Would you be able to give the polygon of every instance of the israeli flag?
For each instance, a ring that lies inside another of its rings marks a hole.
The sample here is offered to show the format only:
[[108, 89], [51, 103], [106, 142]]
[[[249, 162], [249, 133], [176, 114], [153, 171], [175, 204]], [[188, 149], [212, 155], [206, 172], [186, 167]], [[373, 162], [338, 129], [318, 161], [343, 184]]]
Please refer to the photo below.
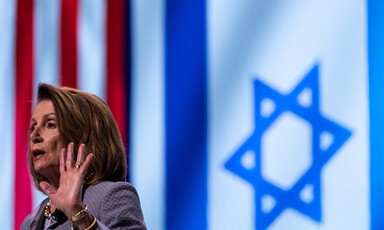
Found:
[[381, 151], [380, 128], [383, 113], [380, 98], [384, 98], [379, 87], [383, 86], [380, 48], [383, 38], [379, 29], [382, 5], [376, 1], [319, 0], [269, 1], [242, 0], [238, 1], [219, 0], [178, 2], [164, 0], [149, 4], [142, 1], [133, 1], [133, 91], [131, 161], [132, 180], [138, 189], [148, 227], [152, 229], [209, 229], [213, 230], [316, 229], [383, 229], [383, 201], [380, 192], [384, 188]]

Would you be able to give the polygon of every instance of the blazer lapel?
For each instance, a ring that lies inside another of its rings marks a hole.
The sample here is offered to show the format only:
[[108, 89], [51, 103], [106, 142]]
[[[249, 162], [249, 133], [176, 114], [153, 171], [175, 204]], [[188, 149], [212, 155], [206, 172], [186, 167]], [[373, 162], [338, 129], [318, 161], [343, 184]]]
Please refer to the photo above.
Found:
[[41, 204], [39, 208], [35, 214], [37, 215], [34, 217], [30, 227], [30, 229], [42, 229], [42, 225], [44, 220], [43, 212], [44, 213], [47, 202], [48, 204], [49, 199], [47, 197]]

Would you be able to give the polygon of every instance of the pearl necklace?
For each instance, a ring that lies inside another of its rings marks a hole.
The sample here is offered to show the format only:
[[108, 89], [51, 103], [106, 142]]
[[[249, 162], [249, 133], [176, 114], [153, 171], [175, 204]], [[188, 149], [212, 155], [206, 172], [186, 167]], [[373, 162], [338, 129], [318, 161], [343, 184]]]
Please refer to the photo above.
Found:
[[44, 213], [44, 216], [48, 219], [50, 219], [52, 216], [52, 214], [50, 210], [51, 206], [51, 201], [50, 199], [46, 205]]

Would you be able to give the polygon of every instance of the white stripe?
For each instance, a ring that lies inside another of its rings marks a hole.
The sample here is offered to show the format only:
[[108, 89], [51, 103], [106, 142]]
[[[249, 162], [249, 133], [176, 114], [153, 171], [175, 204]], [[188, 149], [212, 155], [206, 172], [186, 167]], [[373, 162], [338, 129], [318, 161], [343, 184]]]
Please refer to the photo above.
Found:
[[163, 59], [164, 53], [163, 49], [164, 7], [164, 0], [150, 1], [133, 0], [131, 13], [132, 13], [133, 48], [132, 101], [132, 115], [130, 135], [132, 137], [131, 148], [131, 166], [130, 170], [132, 178], [132, 182], [137, 189], [141, 199], [141, 203], [148, 229], [158, 229], [160, 230], [164, 228], [164, 215], [165, 211], [164, 196], [164, 121], [164, 102]]
[[[34, 29], [35, 69], [34, 77], [33, 100], [35, 106], [37, 93], [37, 87], [39, 83], [46, 83], [58, 85], [59, 83], [59, 56], [58, 52], [59, 42], [59, 22], [60, 14], [59, 1], [36, 0], [35, 4], [34, 21]], [[42, 200], [46, 198], [46, 195], [40, 192], [34, 186], [33, 195], [33, 204], [35, 208]]]
[[14, 170], [14, 103], [14, 83], [15, 73], [14, 68], [15, 34], [16, 14], [15, 1], [0, 0], [0, 31], [2, 32], [0, 38], [0, 122], [0, 129], [1, 131], [0, 146], [2, 146], [2, 158], [0, 162], [1, 173], [0, 178], [1, 183], [0, 190], [1, 199], [0, 200], [0, 221], [3, 229], [13, 229], [13, 212]]
[[79, 10], [78, 42], [79, 54], [78, 87], [80, 89], [94, 94], [104, 99], [105, 97], [105, 48], [106, 36], [105, 32], [106, 16], [106, 5], [105, 0], [81, 0]]
[[58, 85], [59, 83], [59, 37], [60, 31], [59, 27], [60, 9], [59, 1], [36, 0], [35, 5], [35, 11], [34, 15], [35, 19], [34, 31], [35, 53], [35, 64], [34, 87], [34, 99], [36, 96], [37, 85], [40, 83], [46, 83]]
[[[220, 229], [224, 230], [235, 229], [249, 230], [254, 229], [254, 206], [253, 191], [250, 185], [224, 169], [224, 163], [251, 133], [253, 129], [252, 105], [253, 101], [253, 85], [250, 76], [244, 75], [242, 67], [245, 62], [247, 49], [239, 49], [240, 45], [247, 45], [240, 39], [245, 38], [244, 31], [238, 32], [237, 29], [244, 29], [247, 22], [251, 23], [249, 16], [250, 12], [255, 11], [254, 7], [259, 1], [226, 1], [222, 5], [220, 0], [212, 0], [207, 7], [208, 34], [207, 47], [209, 68], [208, 75], [208, 135], [208, 230]], [[255, 30], [249, 27], [249, 31]]]

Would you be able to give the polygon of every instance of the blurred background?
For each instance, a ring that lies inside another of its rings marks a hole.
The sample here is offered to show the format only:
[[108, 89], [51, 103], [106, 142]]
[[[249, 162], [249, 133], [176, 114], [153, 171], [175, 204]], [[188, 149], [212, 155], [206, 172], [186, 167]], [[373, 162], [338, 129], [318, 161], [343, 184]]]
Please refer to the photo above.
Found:
[[268, 0], [65, 0], [0, 0], [0, 144], [2, 151], [0, 163], [0, 220], [3, 229], [19, 229], [22, 220], [46, 197], [31, 184], [26, 161], [29, 121], [35, 102], [37, 85], [41, 82], [78, 88], [98, 95], [108, 103], [118, 123], [127, 150], [129, 169], [127, 180], [137, 188], [148, 229], [163, 230], [225, 230], [297, 229], [301, 230], [350, 229], [384, 229], [384, 159], [383, 155], [384, 75], [384, 3], [377, 0], [292, 0], [288, 1]]

